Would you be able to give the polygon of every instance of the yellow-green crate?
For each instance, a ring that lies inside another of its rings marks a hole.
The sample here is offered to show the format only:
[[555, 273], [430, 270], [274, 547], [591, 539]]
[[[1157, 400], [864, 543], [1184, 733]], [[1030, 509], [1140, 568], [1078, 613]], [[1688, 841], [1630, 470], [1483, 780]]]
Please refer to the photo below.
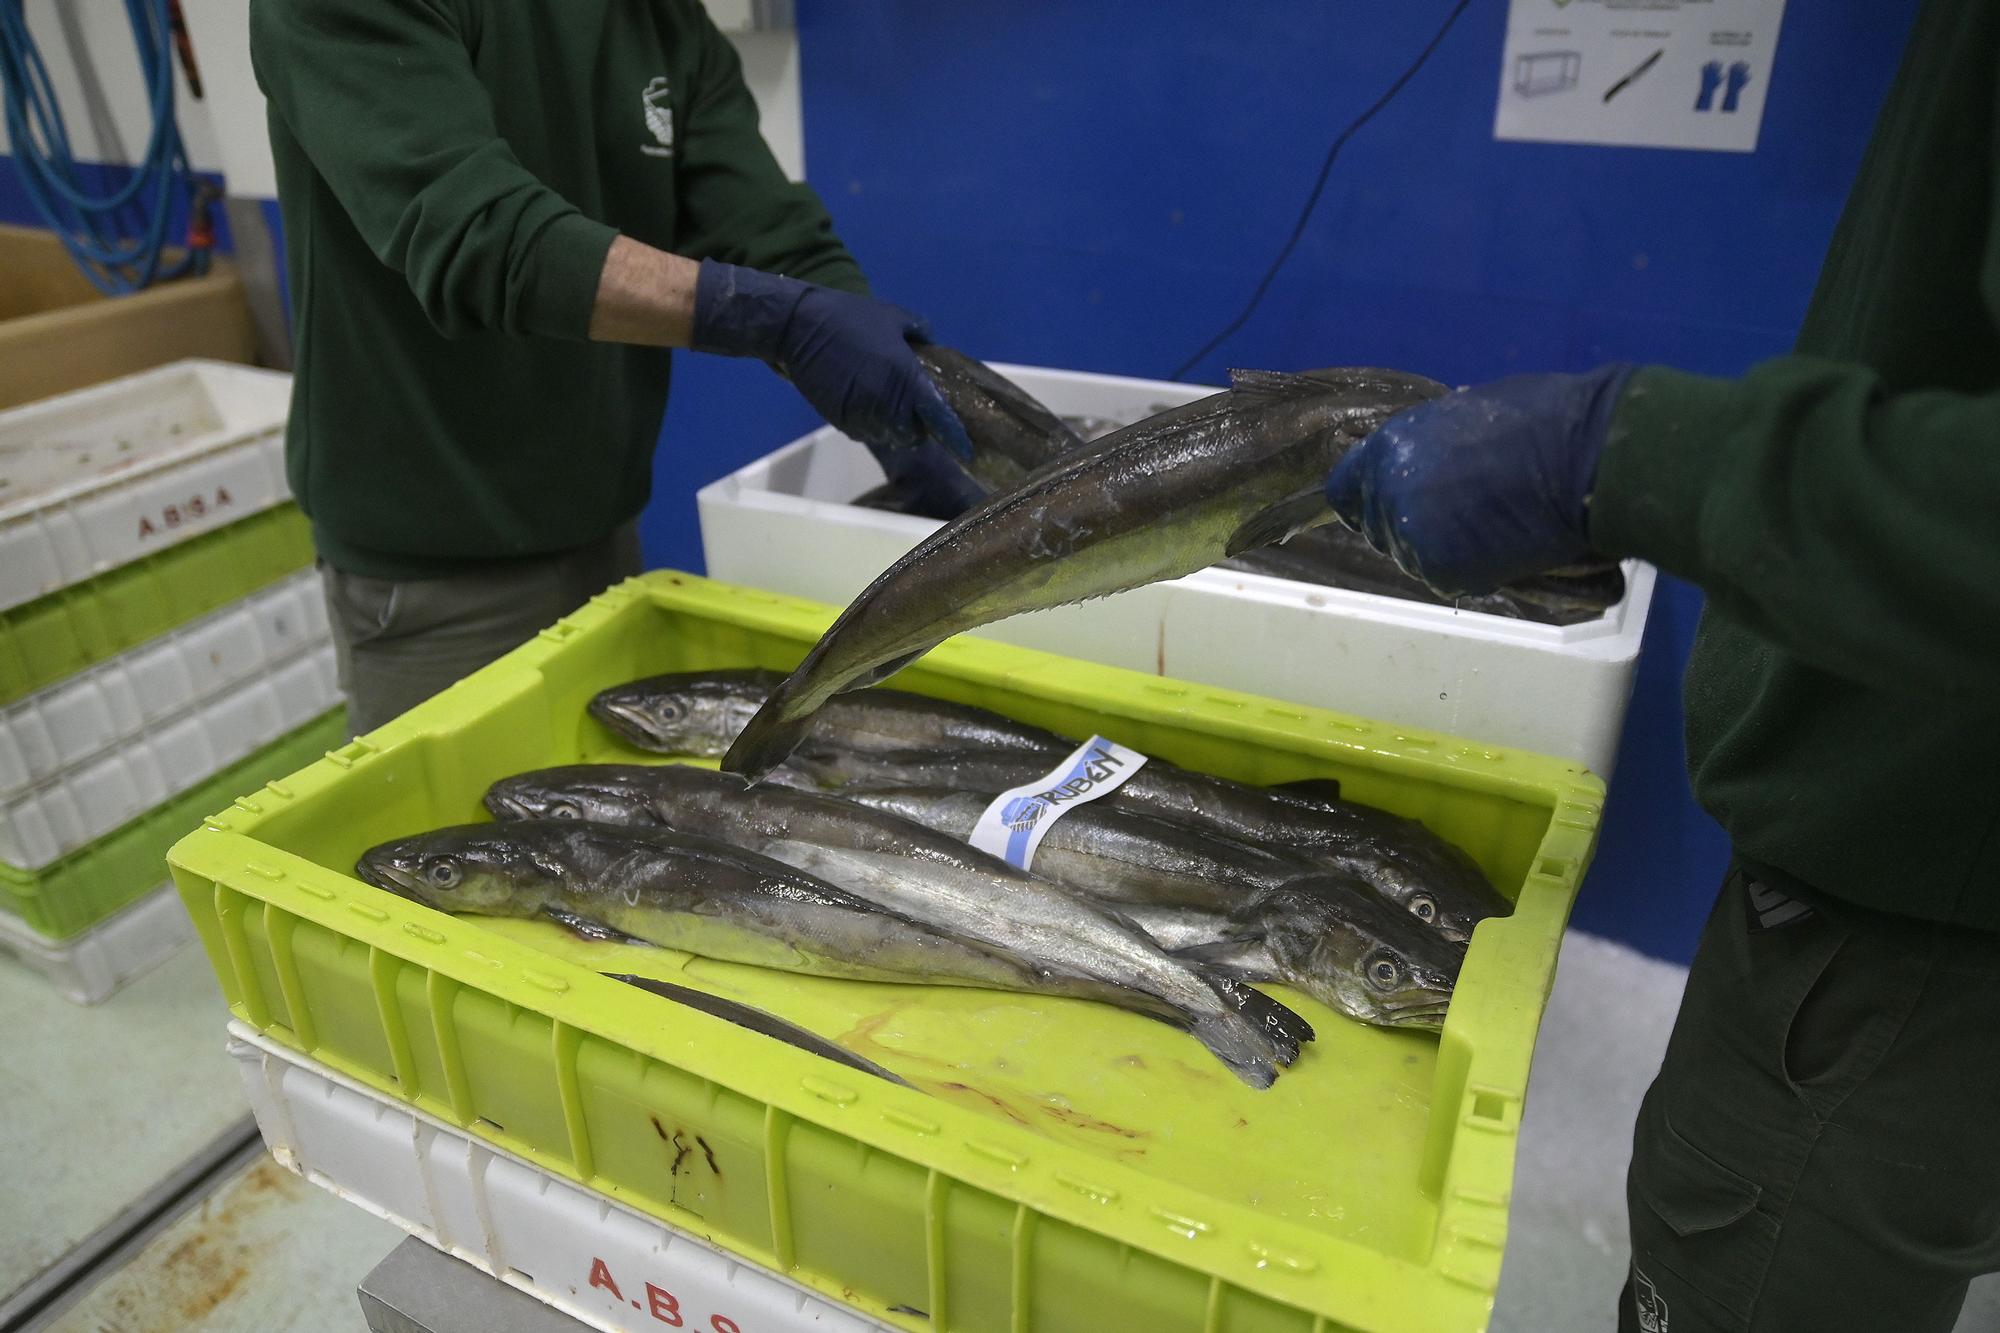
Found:
[[314, 560], [308, 521], [289, 502], [0, 613], [0, 702], [3, 706], [251, 593], [307, 565]]
[[40, 934], [54, 941], [66, 940], [103, 921], [162, 883], [168, 849], [210, 809], [240, 793], [249, 792], [310, 762], [345, 738], [345, 710], [337, 708], [265, 745], [211, 777], [43, 867], [31, 870], [0, 862], [0, 910], [11, 912]]
[[[1243, 1087], [1186, 1036], [1148, 1019], [1086, 1002], [968, 990], [831, 981], [574, 939], [546, 923], [452, 917], [367, 887], [349, 873], [357, 854], [376, 841], [482, 816], [478, 799], [493, 779], [538, 765], [637, 758], [584, 712], [598, 688], [657, 671], [793, 665], [827, 624], [831, 608], [665, 572], [627, 582], [412, 712], [211, 818], [170, 853], [172, 871], [236, 1017], [330, 1067], [899, 1328], [934, 1330], [1189, 1333], [1464, 1333], [1486, 1327], [1500, 1266], [1522, 1099], [1563, 925], [1597, 835], [1602, 785], [1567, 763], [970, 639], [953, 640], [896, 678], [899, 687], [979, 704], [1077, 736], [1097, 731], [1175, 762], [1258, 783], [1332, 775], [1351, 797], [1418, 818], [1474, 855], [1516, 908], [1476, 930], [1443, 1036], [1362, 1027], [1283, 987], [1271, 988], [1313, 1020], [1320, 1037], [1268, 1092]], [[898, 1070], [915, 1089], [884, 1083], [597, 975], [600, 970], [646, 970], [769, 1009]], [[698, 1137], [710, 1150], [692, 1171], [673, 1145]]]

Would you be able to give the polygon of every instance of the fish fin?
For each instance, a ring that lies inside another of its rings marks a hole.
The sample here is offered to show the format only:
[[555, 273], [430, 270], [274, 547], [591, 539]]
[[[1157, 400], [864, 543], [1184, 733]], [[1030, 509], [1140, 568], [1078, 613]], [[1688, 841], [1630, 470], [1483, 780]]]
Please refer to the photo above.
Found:
[[1219, 994], [1238, 1012], [1259, 1026], [1273, 1045], [1280, 1064], [1288, 1066], [1296, 1059], [1302, 1045], [1315, 1039], [1316, 1033], [1308, 1021], [1284, 1005], [1241, 981], [1230, 977], [1210, 978]]
[[780, 1016], [737, 1001], [659, 979], [628, 974], [603, 973], [608, 977], [711, 1015], [745, 1029], [905, 1087], [914, 1086], [894, 1072]]
[[1270, 506], [1249, 518], [1229, 537], [1225, 550], [1227, 556], [1232, 557], [1285, 539], [1330, 515], [1331, 510], [1323, 492], [1317, 489]]
[[649, 946], [648, 942], [628, 934], [600, 921], [555, 906], [545, 906], [542, 910], [543, 915], [585, 941], [645, 944]]
[[1174, 957], [1238, 980], [1269, 980], [1278, 978], [1262, 932], [1245, 932], [1202, 942], [1169, 951]]
[[1260, 1090], [1270, 1087], [1277, 1079], [1274, 1042], [1259, 1023], [1225, 1005], [1197, 1016], [1189, 1026], [1188, 1032], [1245, 1083]]
[[1278, 794], [1296, 797], [1309, 802], [1320, 804], [1331, 804], [1341, 801], [1341, 785], [1339, 779], [1317, 777], [1293, 780], [1269, 785], [1268, 790]]
[[926, 654], [931, 649], [927, 646], [870, 669], [842, 688], [839, 692], [845, 693], [873, 686], [899, 672]]
[[1324, 394], [1328, 388], [1328, 382], [1314, 375], [1241, 368], [1233, 368], [1229, 370], [1230, 389], [1238, 394], [1256, 397], [1287, 397], [1308, 394]]

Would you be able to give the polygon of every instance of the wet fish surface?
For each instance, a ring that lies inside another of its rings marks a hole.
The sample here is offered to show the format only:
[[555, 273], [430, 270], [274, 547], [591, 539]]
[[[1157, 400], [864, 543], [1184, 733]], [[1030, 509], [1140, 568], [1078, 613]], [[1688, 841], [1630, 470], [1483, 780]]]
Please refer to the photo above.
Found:
[[966, 471], [988, 491], [1009, 489], [1038, 468], [1046, 466], [1083, 443], [1075, 431], [1032, 395], [979, 360], [942, 344], [917, 344], [914, 353], [966, 429], [973, 446], [973, 457], [964, 464]]
[[[755, 787], [732, 775], [682, 765], [576, 765], [522, 774], [494, 784], [487, 796], [488, 808], [503, 819], [522, 816], [627, 824], [657, 823], [678, 831], [731, 842], [800, 869], [872, 904], [1013, 958], [1043, 975], [1070, 979], [1072, 993], [1088, 993], [1092, 984], [1112, 988], [1106, 999], [1158, 1013], [1162, 1005], [1247, 1083], [1268, 1087], [1277, 1065], [1290, 1063], [1313, 1032], [1305, 1020], [1254, 990], [1168, 956], [1131, 924], [1082, 898], [934, 830], [835, 797], [768, 784]], [[1134, 992], [1155, 1002], [1135, 1005]]]
[[1071, 603], [1181, 576], [1334, 518], [1322, 492], [1326, 474], [1346, 449], [1395, 412], [1446, 391], [1437, 382], [1389, 370], [1337, 370], [1295, 375], [1239, 371], [1229, 390], [1150, 418], [1073, 451], [945, 525], [887, 570], [850, 605], [746, 727], [722, 761], [726, 770], [761, 778], [795, 749], [828, 698], [881, 680], [954, 634], [1027, 611]]

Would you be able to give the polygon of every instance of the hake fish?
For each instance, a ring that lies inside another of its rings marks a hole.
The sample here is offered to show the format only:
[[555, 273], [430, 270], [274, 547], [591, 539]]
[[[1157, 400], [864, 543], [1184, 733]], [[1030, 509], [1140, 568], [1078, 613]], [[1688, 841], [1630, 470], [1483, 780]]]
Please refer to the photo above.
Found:
[[[588, 712], [634, 746], [661, 753], [713, 757], [721, 755], [784, 677], [779, 673], [752, 668], [698, 673], [673, 673], [640, 679], [600, 691], [588, 704]], [[829, 738], [855, 750], [897, 750], [935, 746], [1022, 750], [1059, 757], [1075, 746], [1057, 735], [984, 709], [901, 691], [873, 690], [834, 700], [827, 718]]]
[[1251, 1086], [1266, 1087], [1313, 1034], [1308, 1022], [1253, 989], [1168, 956], [1137, 930], [1102, 908], [928, 828], [836, 798], [772, 785], [753, 787], [732, 775], [681, 765], [579, 765], [504, 778], [488, 791], [487, 807], [500, 818], [548, 817], [630, 825], [654, 822], [684, 833], [727, 841], [791, 865], [881, 908], [1021, 962], [1040, 974], [1089, 982], [1152, 998], [1151, 1012], [1164, 1006], [1230, 1069]]
[[973, 446], [973, 457], [962, 465], [988, 491], [1005, 490], [1083, 443], [1075, 431], [1033, 396], [980, 361], [950, 347], [933, 343], [916, 345], [914, 353], [962, 423]]
[[743, 849], [661, 828], [617, 829], [558, 819], [450, 827], [381, 844], [362, 854], [355, 871], [364, 882], [445, 912], [551, 920], [587, 938], [635, 940], [720, 960], [845, 979], [961, 984], [992, 989], [1062, 991], [1027, 966], [855, 897], [774, 860]]
[[1166, 949], [1249, 981], [1276, 981], [1294, 985], [1330, 1007], [1378, 1027], [1441, 1029], [1462, 963], [1463, 951], [1377, 896], [1367, 893], [1328, 894], [1300, 884], [1262, 892], [1226, 915], [1170, 905], [1135, 905], [1127, 910], [1134, 921]]
[[[1141, 814], [1239, 842], [1301, 854], [1318, 870], [1351, 874], [1449, 940], [1463, 943], [1479, 921], [1511, 910], [1468, 855], [1415, 821], [1354, 802], [1285, 795], [1151, 760], [1118, 788], [1092, 805]], [[795, 753], [780, 773], [835, 790], [893, 787], [946, 788], [992, 796], [1043, 777], [1049, 769], [1042, 757], [1017, 751], [958, 749], [863, 752], [813, 746]]]
[[758, 779], [798, 747], [818, 711], [835, 695], [879, 682], [956, 633], [1024, 612], [1079, 601], [1185, 575], [1334, 518], [1322, 492], [1325, 476], [1344, 451], [1393, 413], [1446, 391], [1437, 382], [1386, 370], [1333, 370], [1294, 375], [1238, 371], [1230, 390], [1157, 415], [1076, 450], [946, 524], [892, 566], [853, 602], [746, 726], [722, 762], [724, 769]]
[[[911, 752], [942, 749], [975, 751], [1012, 750], [1046, 757], [1051, 763], [1074, 750], [1078, 741], [986, 709], [881, 686], [837, 696], [829, 702], [815, 731], [815, 741], [826, 749], [854, 753]], [[783, 676], [754, 668], [706, 672], [668, 673], [607, 688], [590, 700], [589, 711], [628, 743], [660, 754], [721, 757]], [[1252, 793], [1243, 799], [1323, 806], [1338, 805], [1339, 783], [1333, 779], [1312, 779], [1257, 788], [1191, 773], [1187, 779], [1205, 781], [1220, 793], [1210, 800], [1228, 808], [1236, 793]], [[1176, 767], [1156, 757], [1148, 762], [1155, 777]]]
[[[1154, 757], [1120, 789], [1098, 804], [1148, 815], [1239, 842], [1303, 852], [1319, 868], [1352, 872], [1451, 939], [1463, 942], [1480, 919], [1507, 913], [1507, 906], [1467, 855], [1414, 821], [1339, 799], [1337, 781], [1321, 779], [1261, 787], [1204, 774]], [[779, 777], [825, 787], [933, 787], [993, 794], [1040, 778], [1075, 745], [1070, 739], [985, 709], [879, 687], [837, 696], [828, 703], [808, 745], [795, 752]], [[590, 711], [631, 743], [661, 753], [711, 757], [724, 753], [779, 677], [763, 670], [662, 675], [606, 689], [592, 701]]]

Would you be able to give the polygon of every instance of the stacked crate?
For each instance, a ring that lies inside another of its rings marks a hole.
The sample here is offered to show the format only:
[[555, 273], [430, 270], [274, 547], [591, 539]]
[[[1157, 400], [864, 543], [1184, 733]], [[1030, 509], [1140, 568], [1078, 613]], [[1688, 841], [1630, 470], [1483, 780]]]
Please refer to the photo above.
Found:
[[319, 755], [343, 735], [331, 649], [305, 521], [287, 497], [281, 451], [290, 377], [224, 363], [187, 361], [0, 413], [0, 947], [48, 975], [62, 992], [84, 1003], [98, 1000], [191, 937], [183, 912], [166, 887], [165, 850], [206, 813]]

